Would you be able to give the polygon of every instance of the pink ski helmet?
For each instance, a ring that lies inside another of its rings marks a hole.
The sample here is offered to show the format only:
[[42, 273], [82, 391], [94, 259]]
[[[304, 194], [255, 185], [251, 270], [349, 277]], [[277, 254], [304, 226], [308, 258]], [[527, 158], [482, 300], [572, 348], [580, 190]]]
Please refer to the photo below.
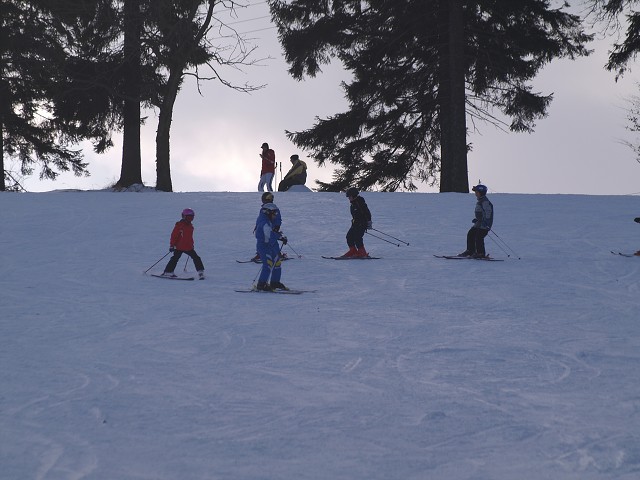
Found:
[[187, 208], [182, 211], [182, 216], [183, 218], [187, 216], [195, 216], [195, 214], [193, 210], [189, 208]]

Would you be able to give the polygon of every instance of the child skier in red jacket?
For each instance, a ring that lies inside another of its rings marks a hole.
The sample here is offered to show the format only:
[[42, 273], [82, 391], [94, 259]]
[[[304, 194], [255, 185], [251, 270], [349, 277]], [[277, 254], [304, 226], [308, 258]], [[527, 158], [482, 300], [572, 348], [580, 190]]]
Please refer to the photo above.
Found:
[[192, 259], [201, 280], [205, 279], [203, 262], [194, 249], [194, 243], [193, 236], [194, 228], [192, 224], [195, 215], [192, 209], [187, 208], [182, 211], [182, 219], [176, 223], [170, 238], [170, 252], [174, 253], [164, 270], [163, 275], [167, 276], [176, 277], [174, 271], [181, 256], [184, 253]]

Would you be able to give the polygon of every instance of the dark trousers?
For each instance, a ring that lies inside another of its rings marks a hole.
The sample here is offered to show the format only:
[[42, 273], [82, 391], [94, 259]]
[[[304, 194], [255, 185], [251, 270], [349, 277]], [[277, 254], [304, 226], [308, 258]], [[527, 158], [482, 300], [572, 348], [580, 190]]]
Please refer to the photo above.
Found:
[[183, 253], [189, 256], [193, 260], [196, 270], [200, 271], [204, 270], [204, 266], [202, 260], [194, 250], [186, 251], [174, 250], [173, 255], [164, 270], [166, 272], [173, 273], [181, 256]]
[[485, 248], [484, 239], [488, 234], [489, 230], [473, 227], [468, 231], [467, 238], [467, 251], [471, 254], [486, 255]]
[[354, 247], [358, 249], [364, 246], [363, 239], [366, 229], [366, 227], [360, 225], [352, 224], [346, 235], [346, 239], [348, 247]]

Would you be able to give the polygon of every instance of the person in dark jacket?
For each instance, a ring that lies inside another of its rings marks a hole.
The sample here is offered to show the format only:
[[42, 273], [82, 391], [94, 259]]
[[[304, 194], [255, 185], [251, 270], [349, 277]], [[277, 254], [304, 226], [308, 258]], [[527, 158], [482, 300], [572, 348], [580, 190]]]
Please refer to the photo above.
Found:
[[305, 162], [299, 159], [299, 155], [291, 155], [290, 160], [293, 166], [278, 185], [278, 191], [281, 192], [287, 191], [292, 185], [303, 185], [306, 183], [307, 175], [307, 166]]
[[369, 209], [364, 199], [359, 194], [359, 192], [354, 186], [346, 190], [346, 196], [350, 202], [350, 211], [352, 218], [351, 226], [346, 235], [346, 239], [349, 250], [342, 257], [349, 257], [360, 258], [369, 257], [365, 249], [363, 241], [363, 237], [367, 229], [372, 228], [372, 217]]
[[475, 208], [475, 215], [472, 221], [473, 225], [468, 232], [467, 237], [467, 247], [465, 251], [458, 255], [464, 257], [485, 258], [486, 254], [484, 240], [488, 234], [492, 227], [493, 221], [493, 206], [486, 195], [488, 189], [485, 185], [479, 184], [471, 188], [475, 193], [477, 200]]

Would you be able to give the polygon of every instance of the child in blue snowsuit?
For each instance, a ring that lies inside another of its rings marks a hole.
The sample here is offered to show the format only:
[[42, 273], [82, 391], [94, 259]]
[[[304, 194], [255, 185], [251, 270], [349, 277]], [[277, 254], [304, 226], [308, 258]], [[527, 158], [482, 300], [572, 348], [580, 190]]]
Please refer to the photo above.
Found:
[[262, 269], [258, 280], [257, 289], [264, 291], [272, 291], [278, 289], [287, 290], [286, 286], [280, 282], [281, 276], [281, 265], [282, 261], [278, 241], [282, 241], [284, 246], [287, 242], [287, 238], [279, 231], [279, 227], [277, 220], [280, 216], [278, 207], [272, 203], [267, 203], [262, 206], [256, 222], [255, 234], [257, 243], [256, 248], [262, 262]]

